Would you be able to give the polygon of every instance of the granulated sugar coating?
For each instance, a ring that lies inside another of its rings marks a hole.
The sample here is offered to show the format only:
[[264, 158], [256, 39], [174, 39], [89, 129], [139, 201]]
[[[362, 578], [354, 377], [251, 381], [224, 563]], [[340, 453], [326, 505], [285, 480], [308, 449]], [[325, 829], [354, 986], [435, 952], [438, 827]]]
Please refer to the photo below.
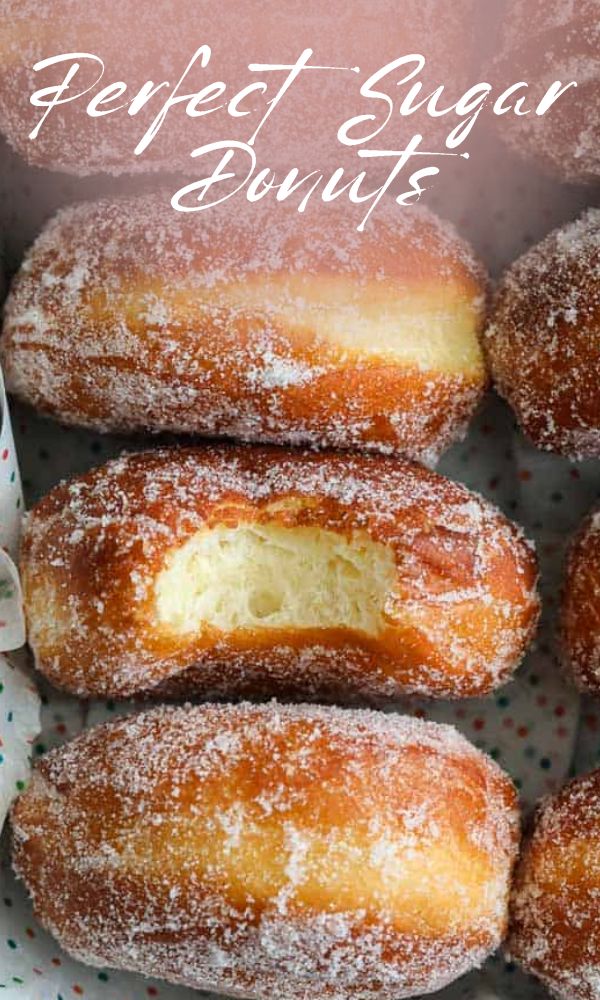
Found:
[[572, 674], [581, 690], [593, 692], [600, 690], [600, 512], [596, 509], [582, 524], [570, 546], [566, 563], [562, 602], [561, 625], [561, 643], [565, 665]]
[[512, 927], [509, 945], [511, 953], [526, 969], [541, 978], [557, 996], [569, 1000], [598, 1000], [600, 996], [600, 771], [595, 771], [587, 776], [575, 779], [539, 808], [533, 832], [518, 868], [512, 898]]
[[195, 217], [173, 211], [167, 192], [70, 206], [47, 225], [25, 260], [6, 306], [2, 359], [10, 391], [63, 421], [104, 430], [169, 431], [258, 441], [377, 450], [432, 461], [465, 430], [487, 383], [479, 339], [485, 308], [486, 278], [468, 246], [446, 225], [425, 210], [380, 203], [363, 233], [356, 232], [357, 218], [341, 204], [309, 206], [305, 215], [278, 203], [228, 202]]
[[564, 86], [575, 80], [578, 87], [571, 87], [542, 117], [532, 113], [521, 116], [507, 114], [498, 119], [498, 130], [516, 150], [532, 159], [535, 164], [570, 182], [596, 182], [600, 174], [600, 1], [594, 0], [508, 0], [504, 17], [503, 51], [495, 70], [495, 76], [504, 81], [528, 81], [531, 91], [541, 98], [545, 90], [558, 80]]
[[[451, 7], [432, 0], [378, 0], [376, 6], [363, 0], [280, 0], [276, 6], [262, 5], [259, 18], [255, 0], [199, 6], [196, 0], [152, 0], [105, 0], [100, 6], [91, 0], [1, 0], [0, 129], [29, 163], [82, 175], [97, 173], [183, 172], [200, 178], [213, 171], [224, 151], [206, 161], [193, 161], [191, 151], [208, 143], [230, 141], [247, 143], [258, 129], [255, 146], [259, 169], [276, 170], [279, 183], [293, 167], [305, 172], [347, 167], [347, 182], [367, 167], [377, 175], [378, 167], [359, 158], [355, 149], [336, 140], [339, 127], [353, 116], [371, 114], [376, 120], [353, 130], [352, 138], [370, 135], [375, 126], [385, 126], [387, 107], [381, 100], [361, 97], [360, 88], [369, 76], [404, 54], [423, 53], [428, 63], [420, 75], [425, 96], [442, 83], [448, 89], [444, 107], [453, 104], [471, 83], [477, 0], [453, 0]], [[404, 119], [396, 111], [375, 148], [402, 150], [417, 132], [425, 135], [424, 149], [437, 151], [458, 120], [456, 116], [433, 120], [424, 110]], [[103, 58], [105, 74], [97, 61], [82, 58], [67, 95], [70, 101], [53, 109], [33, 140], [28, 139], [46, 111], [28, 100], [35, 91], [63, 82], [72, 61], [34, 72], [36, 62], [61, 53], [86, 53]], [[188, 100], [171, 107], [150, 145], [137, 156], [133, 152], [169, 98], [188, 95]], [[303, 51], [311, 50], [311, 66], [331, 68], [302, 71], [275, 106], [271, 106]], [[99, 118], [86, 114], [88, 102], [118, 80], [127, 88], [99, 106]], [[396, 97], [398, 79], [412, 71], [412, 66], [390, 71], [382, 86]], [[196, 62], [177, 90], [177, 84], [199, 46], [210, 47], [210, 56]], [[247, 154], [239, 154], [232, 164], [242, 180], [250, 166]], [[153, 81], [153, 93], [145, 103], [135, 100], [147, 81]], [[251, 64], [289, 66], [289, 70], [249, 70]], [[238, 93], [249, 86], [254, 88], [236, 101]], [[383, 167], [386, 177], [393, 164]]]
[[[309, 699], [391, 699], [407, 692], [466, 698], [486, 692], [507, 680], [521, 658], [538, 619], [535, 552], [518, 528], [478, 495], [418, 465], [386, 457], [294, 452], [240, 446], [157, 450], [123, 457], [54, 489], [28, 516], [22, 548], [21, 570], [30, 641], [38, 666], [55, 684], [83, 697], [123, 697], [150, 690], [157, 696], [202, 694], [217, 697], [272, 695]], [[310, 560], [300, 558], [309, 545]]]
[[71, 954], [92, 965], [108, 965], [240, 997], [313, 1000], [316, 994], [335, 1000], [395, 1000], [437, 990], [482, 961], [500, 942], [505, 931], [508, 884], [518, 842], [518, 817], [513, 785], [498, 767], [450, 727], [385, 714], [271, 704], [264, 706], [216, 706], [165, 708], [89, 730], [67, 745], [48, 754], [36, 768], [32, 783], [13, 810], [14, 864], [33, 896], [37, 916]]
[[598, 389], [600, 374], [600, 210], [591, 209], [575, 222], [555, 231], [516, 262], [507, 272], [497, 294], [485, 343], [497, 388], [513, 407], [524, 430], [537, 446], [577, 459], [600, 456], [600, 396]]

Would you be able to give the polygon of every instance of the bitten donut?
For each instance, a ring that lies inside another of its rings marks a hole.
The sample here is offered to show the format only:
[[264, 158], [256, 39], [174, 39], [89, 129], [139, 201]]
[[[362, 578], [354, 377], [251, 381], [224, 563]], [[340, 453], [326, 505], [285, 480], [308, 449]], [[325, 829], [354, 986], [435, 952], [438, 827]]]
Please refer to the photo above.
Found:
[[[499, 132], [515, 150], [532, 159], [536, 165], [566, 181], [577, 182], [595, 182], [600, 175], [600, 0], [579, 0], [575, 2], [549, 3], [545, 0], [509, 0], [505, 6], [502, 49], [494, 74], [503, 85], [507, 80], [528, 81], [530, 90], [540, 96], [558, 80], [564, 88], [576, 80], [577, 85], [566, 90], [546, 114], [504, 115], [497, 119]], [[515, 96], [523, 96], [524, 90]]]
[[537, 620], [536, 559], [520, 530], [480, 497], [422, 467], [384, 457], [285, 452], [243, 447], [167, 450], [125, 456], [54, 489], [29, 515], [22, 544], [21, 569], [29, 638], [39, 668], [53, 683], [81, 696], [121, 697], [151, 690], [156, 696], [282, 695], [309, 698], [392, 698], [407, 692], [450, 697], [481, 695], [507, 680], [520, 659]]
[[512, 406], [525, 433], [538, 447], [576, 459], [600, 456], [600, 274], [600, 210], [589, 210], [576, 222], [554, 232], [515, 263], [506, 274], [497, 293], [485, 341], [491, 369], [498, 390]]
[[[337, 141], [338, 128], [347, 120], [366, 113], [379, 116], [377, 125], [386, 121], [381, 99], [361, 97], [361, 87], [376, 72], [406, 53], [423, 53], [427, 63], [419, 77], [425, 96], [442, 83], [448, 88], [450, 105], [472, 81], [470, 66], [474, 56], [476, 0], [453, 0], [451, 5], [425, 0], [378, 0], [376, 5], [366, 0], [278, 0], [277, 6], [262, 4], [258, 17], [256, 0], [198, 6], [197, 0], [103, 0], [102, 4], [72, 0], [0, 0], [0, 128], [27, 162], [80, 175], [179, 171], [201, 178], [215, 169], [225, 150], [199, 161], [192, 159], [192, 150], [216, 142], [248, 143], [256, 132], [257, 169], [276, 169], [279, 183], [292, 168], [308, 171], [346, 167], [348, 183], [366, 167], [355, 148]], [[402, 150], [419, 131], [428, 137], [427, 149], [438, 150], [457, 120], [431, 119], [423, 108], [407, 118], [395, 114], [381, 138], [378, 148]], [[238, 152], [232, 164], [241, 181], [250, 167], [248, 154]], [[408, 71], [399, 69], [379, 86], [393, 94], [399, 77]], [[313, 69], [290, 72], [307, 49]], [[134, 151], [154, 124], [153, 139], [136, 155]], [[76, 54], [57, 63], [38, 66], [42, 61], [68, 53]], [[31, 102], [31, 96], [48, 88], [60, 90]], [[59, 88], [75, 67], [66, 91]], [[201, 45], [202, 57], [191, 63]], [[387, 177], [394, 160], [383, 167]], [[48, 110], [54, 96], [59, 102]]]
[[570, 546], [567, 558], [561, 609], [560, 634], [562, 652], [565, 665], [583, 691], [600, 693], [600, 512], [596, 511], [585, 520]]
[[509, 952], [526, 970], [536, 975], [551, 989], [553, 994], [566, 1000], [600, 1000], [600, 910], [598, 906], [600, 887], [600, 770], [587, 776], [573, 780], [556, 797], [546, 800], [539, 809], [531, 838], [526, 845], [517, 869], [512, 896]]
[[395, 1000], [437, 990], [477, 965], [500, 944], [506, 927], [509, 880], [517, 848], [519, 823], [514, 788], [505, 774], [452, 728], [390, 714], [271, 705], [208, 706], [158, 710], [91, 729], [37, 763], [31, 784], [13, 809], [14, 865], [33, 897], [37, 917], [71, 955], [89, 964], [132, 970], [189, 986], [241, 997], [310, 1000]]
[[304, 216], [275, 204], [225, 204], [194, 218], [173, 211], [167, 196], [155, 194], [75, 206], [61, 212], [40, 235], [15, 282], [6, 309], [2, 356], [9, 388], [21, 398], [63, 421], [104, 430], [171, 431], [256, 441], [376, 449], [431, 461], [464, 431], [487, 381], [479, 339], [485, 304], [485, 280], [471, 252], [453, 231], [426, 211], [383, 206], [361, 234], [340, 205], [309, 209]]

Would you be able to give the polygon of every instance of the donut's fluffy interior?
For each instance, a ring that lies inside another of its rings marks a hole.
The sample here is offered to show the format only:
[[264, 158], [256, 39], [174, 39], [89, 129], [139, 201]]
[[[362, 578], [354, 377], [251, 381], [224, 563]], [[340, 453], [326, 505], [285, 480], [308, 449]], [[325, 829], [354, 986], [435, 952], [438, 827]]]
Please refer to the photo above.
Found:
[[196, 632], [205, 624], [221, 630], [295, 628], [346, 628], [376, 636], [382, 630], [384, 607], [397, 578], [393, 552], [383, 544], [374, 541], [364, 532], [355, 532], [349, 537], [317, 527], [284, 527], [277, 525], [242, 524], [236, 527], [220, 526], [200, 531], [170, 555], [155, 584], [156, 612], [159, 623], [178, 633]]

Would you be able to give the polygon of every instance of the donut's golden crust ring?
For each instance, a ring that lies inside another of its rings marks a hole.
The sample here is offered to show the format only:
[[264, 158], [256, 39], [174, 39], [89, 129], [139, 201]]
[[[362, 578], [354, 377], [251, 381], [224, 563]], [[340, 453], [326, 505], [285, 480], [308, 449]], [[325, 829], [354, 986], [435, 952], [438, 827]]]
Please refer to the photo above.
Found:
[[556, 797], [548, 800], [539, 808], [531, 836], [517, 868], [512, 895], [509, 952], [526, 970], [535, 974], [547, 984], [557, 996], [569, 1000], [597, 1000], [600, 996], [600, 912], [598, 906], [598, 894], [600, 886], [600, 825], [598, 820], [600, 800], [600, 771], [570, 782]]
[[570, 545], [567, 557], [561, 607], [560, 637], [564, 663], [581, 690], [596, 693], [600, 690], [600, 516], [594, 511], [584, 522]]
[[114, 966], [236, 996], [313, 999], [316, 992], [333, 1000], [394, 1000], [438, 989], [483, 960], [499, 943], [505, 931], [509, 880], [519, 838], [515, 790], [500, 769], [451, 728], [391, 715], [269, 704], [159, 710], [90, 730], [37, 764], [32, 783], [13, 809], [14, 865], [33, 896], [37, 916], [70, 953], [92, 964]]
[[554, 232], [515, 263], [503, 279], [492, 306], [491, 321], [484, 340], [492, 376], [499, 391], [512, 406], [525, 433], [537, 447], [560, 453], [575, 460], [600, 456], [600, 396], [598, 389], [600, 366], [600, 287], [597, 276], [600, 265], [600, 212], [590, 209], [580, 220]]
[[486, 281], [470, 250], [451, 230], [426, 211], [381, 205], [363, 234], [340, 205], [323, 205], [302, 215], [280, 204], [226, 204], [192, 217], [174, 212], [166, 193], [81, 205], [63, 211], [40, 235], [15, 281], [5, 311], [2, 357], [9, 391], [64, 422], [115, 431], [168, 431], [257, 441], [378, 450], [430, 461], [464, 432], [487, 384], [479, 338], [485, 310]]
[[[388, 699], [407, 692], [453, 697], [481, 695], [506, 680], [522, 656], [537, 621], [536, 559], [519, 529], [477, 495], [420, 466], [384, 457], [284, 452], [275, 449], [214, 447], [194, 449], [163, 449], [122, 458], [54, 489], [29, 515], [22, 544], [21, 570], [30, 641], [38, 666], [52, 682], [81, 696], [120, 697], [151, 691], [156, 695], [277, 696], [346, 699]], [[263, 586], [248, 582], [249, 603], [266, 602], [264, 616], [236, 610], [247, 574], [261, 564], [269, 575]], [[240, 545], [246, 547], [229, 586], [222, 584]], [[280, 578], [293, 579], [291, 596], [275, 598]], [[183, 621], [181, 609], [194, 588], [202, 592]], [[272, 552], [291, 541], [279, 563], [270, 561]]]

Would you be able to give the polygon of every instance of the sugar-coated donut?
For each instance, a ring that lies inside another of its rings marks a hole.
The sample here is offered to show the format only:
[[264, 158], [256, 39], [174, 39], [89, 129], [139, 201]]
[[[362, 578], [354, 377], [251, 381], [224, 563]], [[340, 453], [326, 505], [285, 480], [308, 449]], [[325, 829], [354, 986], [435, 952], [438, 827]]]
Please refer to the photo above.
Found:
[[81, 696], [127, 696], [152, 689], [156, 695], [290, 695], [308, 698], [389, 698], [407, 692], [453, 697], [482, 695], [508, 679], [524, 651], [537, 619], [536, 559], [520, 530], [476, 494], [422, 467], [384, 457], [239, 448], [165, 449], [125, 456], [56, 488], [29, 514], [22, 545], [21, 568], [29, 638], [38, 666], [55, 684]]
[[513, 785], [499, 767], [450, 727], [382, 713], [274, 704], [164, 708], [91, 729], [37, 763], [30, 786], [13, 807], [14, 865], [33, 897], [37, 916], [69, 953], [91, 965], [122, 968], [233, 996], [307, 1000], [395, 1000], [437, 990], [478, 964], [498, 946], [505, 932], [510, 874], [517, 850], [519, 821]]
[[[379, 0], [376, 5], [366, 0], [279, 0], [276, 7], [263, 3], [258, 17], [256, 0], [199, 7], [196, 0], [152, 0], [103, 0], [102, 5], [76, 0], [0, 0], [0, 128], [29, 163], [77, 174], [182, 171], [198, 177], [206, 174], [191, 157], [192, 150], [217, 141], [249, 142], [288, 77], [289, 71], [250, 71], [250, 64], [294, 66], [304, 50], [312, 50], [310, 65], [333, 68], [302, 71], [275, 106], [255, 140], [258, 166], [279, 171], [348, 168], [348, 182], [367, 166], [354, 147], [345, 147], [336, 139], [339, 126], [356, 115], [372, 114], [382, 125], [387, 110], [381, 99], [363, 99], [359, 91], [370, 75], [404, 54], [423, 53], [428, 63], [419, 77], [426, 95], [444, 82], [454, 101], [471, 81], [476, 0], [454, 0], [449, 6], [430, 0]], [[456, 121], [429, 118], [424, 109], [404, 119], [395, 113], [377, 147], [402, 150], [417, 132], [425, 133], [425, 149], [438, 149]], [[29, 102], [34, 92], [61, 84], [73, 62], [80, 68], [33, 140], [29, 137], [48, 109]], [[169, 98], [191, 98], [171, 107], [150, 146], [137, 156], [134, 150]], [[206, 45], [212, 50], [207, 66], [197, 62], [176, 92], [176, 86], [198, 47]], [[117, 81], [126, 85], [92, 110], [101, 117], [89, 117], [87, 105]], [[89, 54], [45, 69], [33, 70], [37, 62], [65, 53]], [[136, 98], [148, 80], [153, 82], [155, 91], [143, 108]], [[388, 76], [380, 87], [393, 94], [398, 77], [407, 74], [406, 68]], [[247, 156], [233, 163], [243, 178], [248, 166]], [[97, 82], [101, 67], [90, 55], [103, 59], [105, 76]], [[256, 88], [237, 102], [237, 95], [250, 85]], [[209, 174], [224, 153], [210, 161]], [[192, 95], [205, 91], [194, 107]], [[268, 88], [264, 94], [255, 87], [261, 82]]]
[[509, 0], [505, 7], [502, 50], [494, 73], [503, 84], [520, 80], [528, 82], [531, 90], [540, 95], [558, 80], [564, 86], [575, 80], [578, 86], [565, 92], [544, 116], [531, 113], [521, 116], [508, 114], [497, 119], [499, 132], [519, 152], [532, 159], [537, 166], [570, 182], [594, 182], [600, 177], [600, 7], [600, 0], [579, 0], [575, 2], [549, 3], [545, 0]]
[[600, 689], [600, 512], [595, 511], [584, 522], [570, 545], [567, 558], [561, 609], [560, 637], [564, 663], [581, 690], [598, 693]]
[[511, 404], [524, 431], [538, 447], [560, 453], [574, 459], [600, 456], [600, 265], [600, 210], [589, 210], [576, 222], [554, 232], [518, 260], [507, 272], [497, 292], [485, 341], [491, 369], [498, 390]]
[[453, 231], [426, 211], [383, 206], [364, 233], [358, 233], [341, 206], [322, 206], [302, 215], [276, 204], [227, 203], [193, 218], [176, 213], [162, 194], [79, 205], [62, 212], [43, 232], [27, 258], [7, 303], [2, 356], [10, 390], [63, 421], [108, 430], [161, 430], [285, 443], [371, 448], [432, 460], [463, 431], [485, 388], [486, 377], [478, 335], [484, 314], [485, 282], [472, 253]]
[[523, 852], [516, 874], [512, 896], [509, 952], [522, 966], [545, 982], [556, 996], [569, 1000], [600, 1000], [600, 910], [598, 903], [600, 888], [600, 771], [596, 770], [588, 776], [577, 778], [564, 787], [558, 795], [545, 801], [538, 810], [532, 835]]

